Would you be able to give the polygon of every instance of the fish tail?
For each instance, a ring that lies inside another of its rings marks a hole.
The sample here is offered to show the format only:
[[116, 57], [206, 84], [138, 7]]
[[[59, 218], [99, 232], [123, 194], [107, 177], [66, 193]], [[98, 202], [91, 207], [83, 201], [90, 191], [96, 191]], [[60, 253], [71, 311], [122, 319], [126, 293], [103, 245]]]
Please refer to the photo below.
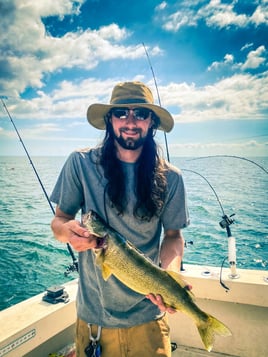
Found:
[[197, 327], [202, 340], [206, 350], [210, 352], [212, 350], [214, 341], [215, 339], [215, 335], [226, 336], [230, 336], [231, 332], [228, 327], [214, 317], [210, 315], [208, 315], [208, 317], [205, 322], [203, 320]]

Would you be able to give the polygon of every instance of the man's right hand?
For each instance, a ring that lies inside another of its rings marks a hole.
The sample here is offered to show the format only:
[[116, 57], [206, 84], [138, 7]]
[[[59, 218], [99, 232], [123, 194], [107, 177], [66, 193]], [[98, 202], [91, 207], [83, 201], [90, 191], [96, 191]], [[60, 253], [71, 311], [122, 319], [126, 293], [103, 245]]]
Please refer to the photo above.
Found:
[[65, 236], [68, 237], [68, 243], [70, 243], [73, 248], [78, 252], [84, 251], [86, 250], [95, 248], [97, 244], [96, 239], [98, 238], [95, 236], [90, 234], [86, 228], [82, 227], [79, 221], [75, 220], [71, 220], [63, 224], [65, 225], [64, 229], [66, 232]]
[[78, 252], [86, 251], [86, 250], [95, 248], [97, 244], [96, 239], [98, 238], [95, 236], [90, 234], [86, 228], [82, 227], [79, 221], [75, 220], [73, 216], [67, 214], [62, 211], [57, 207], [55, 216], [51, 223], [51, 227], [54, 234], [57, 239], [62, 242], [71, 244], [72, 247]]

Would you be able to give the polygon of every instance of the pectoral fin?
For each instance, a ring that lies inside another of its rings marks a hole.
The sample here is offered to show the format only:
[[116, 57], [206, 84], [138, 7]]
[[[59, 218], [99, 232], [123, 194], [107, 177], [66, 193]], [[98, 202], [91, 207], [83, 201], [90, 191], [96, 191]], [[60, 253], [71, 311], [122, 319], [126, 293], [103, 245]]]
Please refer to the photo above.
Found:
[[103, 254], [97, 254], [96, 257], [96, 264], [100, 267], [102, 272], [102, 276], [105, 281], [107, 281], [110, 276], [112, 275], [112, 271], [111, 271], [110, 267], [108, 267], [105, 263]]
[[112, 271], [111, 270], [107, 265], [103, 264], [102, 265], [102, 275], [104, 280], [107, 281], [110, 276], [112, 275]]

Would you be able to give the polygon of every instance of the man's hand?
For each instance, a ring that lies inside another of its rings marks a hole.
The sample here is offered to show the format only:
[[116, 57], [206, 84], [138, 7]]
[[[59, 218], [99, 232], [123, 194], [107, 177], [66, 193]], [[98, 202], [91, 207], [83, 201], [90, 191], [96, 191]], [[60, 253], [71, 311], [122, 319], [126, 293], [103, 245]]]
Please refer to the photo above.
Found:
[[171, 314], [177, 313], [176, 312], [176, 310], [170, 307], [167, 307], [164, 302], [161, 296], [162, 295], [156, 295], [149, 293], [151, 294], [146, 295], [147, 298], [151, 300], [151, 302], [159, 307], [160, 311], [167, 312]]
[[64, 224], [65, 236], [68, 240], [68, 241], [76, 251], [80, 252], [95, 248], [97, 244], [96, 240], [97, 238], [96, 236], [89, 234], [88, 230], [80, 225], [80, 222], [75, 220], [71, 220], [65, 223]]
[[74, 219], [75, 217], [71, 215], [67, 214], [62, 211], [56, 206], [56, 213], [54, 218], [51, 223], [51, 227], [54, 234], [56, 238], [60, 241], [64, 243], [69, 243], [76, 251], [80, 252], [95, 248], [97, 244], [96, 239], [98, 238], [95, 236], [90, 234], [86, 228], [81, 225], [79, 221]]
[[[152, 301], [151, 302], [159, 307], [160, 311], [167, 312], [171, 314], [177, 313], [176, 312], [176, 310], [170, 307], [167, 307], [165, 304], [163, 299], [161, 295], [157, 294], [157, 296], [151, 293], [145, 296]], [[192, 285], [188, 284], [185, 287], [185, 289], [190, 290], [192, 289]]]

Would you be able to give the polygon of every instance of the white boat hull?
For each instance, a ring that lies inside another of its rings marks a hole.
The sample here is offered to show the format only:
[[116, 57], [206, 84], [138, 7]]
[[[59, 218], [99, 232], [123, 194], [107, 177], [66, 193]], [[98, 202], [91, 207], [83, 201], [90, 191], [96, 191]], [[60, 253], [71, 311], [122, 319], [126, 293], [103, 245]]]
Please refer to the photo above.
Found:
[[[192, 320], [182, 313], [177, 313], [169, 316], [172, 341], [177, 342], [178, 348], [171, 356], [189, 357], [210, 356], [268, 357], [268, 344], [267, 340], [268, 332], [268, 272], [252, 270], [237, 270], [240, 278], [236, 279], [229, 278], [230, 269], [223, 269], [223, 279], [230, 290], [226, 293], [219, 283], [220, 268], [185, 265], [184, 277], [192, 285], [198, 306], [210, 313], [226, 324], [232, 331], [232, 337], [217, 337], [212, 352], [208, 353], [204, 349], [197, 330]], [[51, 304], [42, 301], [43, 293], [0, 312], [1, 329], [0, 334], [0, 356], [15, 357], [46, 357], [51, 353], [56, 352], [73, 341], [74, 335], [76, 315], [75, 302], [77, 287], [77, 280], [64, 284], [70, 299], [68, 303]]]

